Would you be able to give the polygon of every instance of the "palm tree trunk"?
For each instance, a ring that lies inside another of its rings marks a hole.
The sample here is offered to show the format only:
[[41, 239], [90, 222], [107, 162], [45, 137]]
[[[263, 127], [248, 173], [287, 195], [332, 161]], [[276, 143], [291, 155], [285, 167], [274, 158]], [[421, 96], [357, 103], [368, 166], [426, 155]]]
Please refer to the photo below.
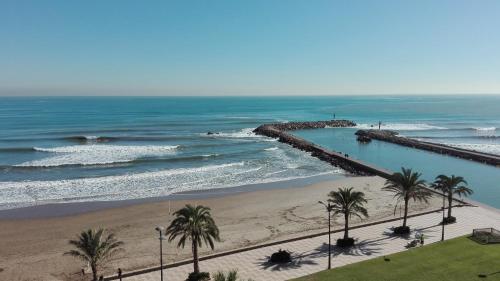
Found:
[[93, 276], [93, 281], [97, 281], [98, 280], [97, 273], [97, 266], [95, 264], [91, 264], [91, 268]]
[[452, 208], [453, 194], [451, 190], [448, 195], [448, 218], [450, 218], [452, 213]]
[[409, 198], [405, 198], [404, 216], [403, 221], [403, 227], [406, 227], [407, 222], [408, 208]]
[[348, 227], [349, 221], [348, 223], [349, 216], [347, 212], [345, 215], [345, 227], [344, 236], [344, 240], [347, 240], [349, 236], [348, 235]]
[[194, 268], [193, 268], [195, 273], [199, 273], [199, 269], [198, 252], [198, 246], [196, 242], [197, 241], [193, 241], [192, 247], [193, 257], [193, 264]]

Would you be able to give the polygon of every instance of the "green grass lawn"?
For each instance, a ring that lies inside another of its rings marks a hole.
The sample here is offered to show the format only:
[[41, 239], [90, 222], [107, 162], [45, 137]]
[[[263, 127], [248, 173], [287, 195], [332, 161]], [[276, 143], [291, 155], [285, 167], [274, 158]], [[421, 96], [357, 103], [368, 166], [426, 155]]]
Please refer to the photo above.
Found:
[[[443, 281], [500, 280], [500, 244], [481, 245], [464, 236], [454, 239], [418, 248], [387, 256], [391, 261], [385, 261], [383, 257], [376, 258], [330, 270], [324, 271], [297, 279], [295, 281], [321, 281], [332, 280], [355, 281]], [[486, 274], [487, 278], [480, 278], [478, 274]]]

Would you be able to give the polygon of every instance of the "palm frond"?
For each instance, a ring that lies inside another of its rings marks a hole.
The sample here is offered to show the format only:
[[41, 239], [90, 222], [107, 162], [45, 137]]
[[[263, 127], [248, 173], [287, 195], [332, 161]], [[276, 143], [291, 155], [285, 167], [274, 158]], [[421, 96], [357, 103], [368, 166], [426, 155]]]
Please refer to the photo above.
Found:
[[119, 252], [123, 250], [121, 247], [124, 243], [116, 239], [114, 234], [110, 233], [107, 237], [104, 237], [104, 229], [100, 229], [96, 231], [89, 229], [80, 233], [76, 240], [68, 240], [69, 244], [75, 249], [73, 249], [64, 253], [64, 255], [69, 255], [84, 261], [91, 265], [93, 270], [97, 270], [100, 266]]
[[367, 201], [363, 192], [353, 191], [353, 187], [350, 188], [340, 188], [336, 191], [332, 191], [328, 194], [329, 198], [328, 201], [331, 205], [331, 209], [334, 215], [341, 214], [347, 214], [347, 216], [368, 217], [368, 211], [363, 206]]
[[213, 249], [214, 247], [214, 241], [220, 241], [219, 230], [210, 212], [211, 208], [199, 205], [195, 206], [188, 204], [184, 208], [177, 210], [174, 214], [175, 218], [170, 224], [165, 233], [169, 235], [168, 240], [172, 241], [179, 238], [178, 247], [184, 248], [187, 240], [189, 240], [201, 247], [203, 244], [207, 245]]

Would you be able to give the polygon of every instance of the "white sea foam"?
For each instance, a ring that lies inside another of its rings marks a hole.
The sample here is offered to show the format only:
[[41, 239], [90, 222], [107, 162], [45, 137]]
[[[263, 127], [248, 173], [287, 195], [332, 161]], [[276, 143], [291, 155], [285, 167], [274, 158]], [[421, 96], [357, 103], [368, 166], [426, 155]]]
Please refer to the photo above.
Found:
[[[39, 198], [43, 198], [43, 201], [58, 200], [83, 201], [89, 201], [91, 197], [97, 197], [107, 200], [114, 200], [128, 198], [138, 198], [168, 194], [173, 191], [183, 191], [176, 188], [180, 182], [186, 182], [194, 179], [201, 180], [226, 173], [245, 170], [245, 166], [244, 162], [236, 162], [226, 164], [214, 165], [192, 168], [183, 168], [149, 172], [92, 178], [75, 179], [67, 180], [43, 181], [3, 182], [0, 185], [0, 204], [6, 203], [25, 202], [36, 202]], [[211, 181], [206, 180], [205, 185]]]
[[[441, 130], [446, 129], [448, 128], [428, 124], [424, 123], [382, 123], [381, 128], [381, 129], [390, 130], [402, 131], [407, 130]], [[378, 129], [378, 123], [374, 124], [359, 124], [355, 127], [357, 128], [362, 129]]]
[[[344, 173], [340, 170], [332, 170], [331, 166], [311, 156], [307, 153], [286, 146], [281, 149], [272, 150], [268, 157], [258, 158], [237, 162], [221, 163], [198, 167], [192, 167], [155, 171], [151, 171], [100, 177], [44, 181], [34, 181], [0, 182], [0, 209], [51, 203], [119, 200], [141, 198], [162, 196], [178, 192], [196, 190], [214, 189], [254, 184], [282, 181], [335, 173]], [[59, 154], [64, 155], [75, 148], [53, 148], [55, 157]], [[296, 165], [289, 166], [290, 162]]]
[[216, 157], [220, 155], [221, 154], [214, 153], [216, 154], [207, 154], [201, 155], [202, 157], [207, 158], [212, 157]]
[[276, 122], [281, 123], [289, 123], [290, 121], [289, 120], [281, 119], [277, 119]]
[[495, 131], [496, 129], [496, 127], [475, 127], [474, 129], [478, 131]]
[[201, 133], [200, 136], [205, 137], [218, 138], [222, 138], [237, 139], [255, 141], [255, 140], [259, 141], [263, 141], [274, 142], [278, 140], [276, 139], [267, 137], [260, 135], [255, 134], [253, 131], [256, 128], [245, 128], [238, 131], [228, 132], [219, 132], [211, 134], [210, 135], [206, 133]]
[[264, 149], [266, 151], [274, 151], [280, 149], [277, 147], [272, 147]]
[[82, 145], [66, 146], [50, 148], [45, 148], [35, 147], [34, 150], [42, 152], [48, 152], [54, 154], [45, 158], [37, 160], [22, 163], [15, 166], [36, 167], [52, 167], [68, 165], [102, 165], [116, 163], [126, 163], [144, 157], [148, 157], [163, 156], [173, 154], [178, 146], [156, 146], [152, 145], [140, 146], [103, 145], [94, 144], [92, 145]]
[[443, 143], [447, 145], [465, 149], [494, 154], [500, 155], [500, 144], [482, 143]]
[[[302, 178], [332, 173], [330, 165], [324, 164], [322, 169], [312, 172], [308, 170], [301, 171], [297, 170], [283, 169], [283, 163], [268, 163], [272, 166], [263, 165], [257, 161], [256, 163], [238, 162], [190, 168], [184, 168], [147, 172], [90, 178], [46, 181], [0, 182], [0, 209], [41, 204], [64, 202], [77, 202], [99, 200], [105, 201], [162, 196], [177, 192], [221, 188], [251, 184], [265, 183]], [[309, 163], [311, 156], [305, 154], [296, 160], [300, 162]], [[268, 177], [279, 173], [281, 177]], [[270, 168], [278, 173], [270, 172]]]
[[231, 138], [262, 138], [262, 136], [260, 136], [254, 133], [253, 130], [256, 128], [244, 128], [244, 129], [234, 132], [223, 132], [213, 135], [214, 136], [226, 137]]

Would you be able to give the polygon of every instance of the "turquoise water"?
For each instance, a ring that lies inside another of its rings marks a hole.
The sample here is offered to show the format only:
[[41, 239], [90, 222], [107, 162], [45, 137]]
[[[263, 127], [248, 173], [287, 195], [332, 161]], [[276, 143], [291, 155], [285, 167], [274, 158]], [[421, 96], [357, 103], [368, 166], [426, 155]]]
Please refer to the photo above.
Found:
[[490, 205], [495, 207], [500, 208], [500, 168], [475, 162], [406, 147], [375, 140], [367, 144], [358, 143], [354, 134], [357, 129], [335, 129], [325, 129], [293, 132], [295, 134], [320, 145], [334, 150], [349, 154], [350, 158], [360, 159], [384, 168], [394, 171], [400, 171], [401, 167], [411, 168], [415, 171], [422, 173], [425, 180], [432, 182], [438, 174], [452, 175], [453, 174], [465, 177], [469, 185], [475, 192], [470, 198]]
[[[403, 97], [381, 96], [377, 97], [250, 97], [239, 98], [121, 97], [66, 98], [52, 97], [0, 98], [0, 209], [49, 203], [132, 199], [167, 195], [173, 192], [230, 187], [331, 174], [342, 175], [342, 172], [302, 152], [268, 138], [253, 135], [252, 129], [263, 123], [330, 119], [334, 117], [354, 120], [362, 128], [367, 128], [381, 120], [384, 128], [395, 129], [408, 136], [494, 153], [500, 153], [500, 96], [427, 97], [423, 96]], [[328, 130], [304, 132], [309, 138], [357, 156], [390, 169], [405, 163], [432, 170], [424, 174], [434, 176], [434, 170], [445, 164], [469, 179], [477, 189], [474, 199], [497, 206], [500, 192], [497, 168], [473, 164], [460, 159], [434, 160], [447, 158], [423, 152], [407, 155], [408, 148], [391, 147], [374, 150], [373, 147], [387, 145], [374, 142], [363, 149], [352, 142], [352, 132], [347, 129], [340, 131]], [[387, 154], [403, 163], [387, 163]], [[483, 174], [477, 182], [470, 174]], [[345, 138], [341, 148], [335, 138]], [[411, 158], [417, 162], [406, 162]]]

